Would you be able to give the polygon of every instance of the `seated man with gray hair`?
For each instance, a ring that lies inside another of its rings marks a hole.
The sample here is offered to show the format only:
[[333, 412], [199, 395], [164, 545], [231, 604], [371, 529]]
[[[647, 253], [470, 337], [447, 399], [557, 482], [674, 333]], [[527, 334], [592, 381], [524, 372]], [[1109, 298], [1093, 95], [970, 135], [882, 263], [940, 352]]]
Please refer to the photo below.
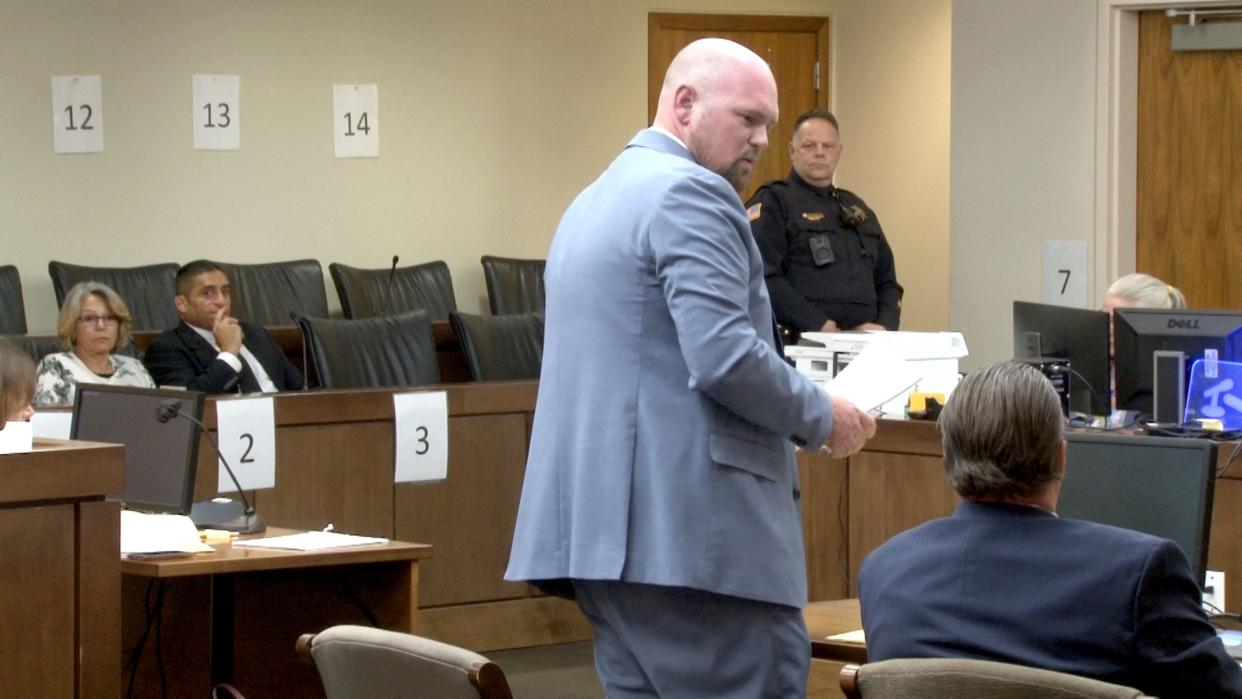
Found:
[[1055, 670], [1128, 686], [1162, 697], [1242, 697], [1242, 670], [1228, 655], [1201, 608], [1200, 593], [1183, 552], [1173, 542], [1129, 530], [1057, 517], [1055, 510], [1067, 462], [1063, 420], [1055, 390], [1035, 368], [1008, 361], [971, 372], [953, 392], [939, 419], [947, 480], [963, 500], [951, 517], [934, 520], [895, 536], [868, 556], [860, 572], [859, 589], [869, 659], [948, 657], [984, 659]]

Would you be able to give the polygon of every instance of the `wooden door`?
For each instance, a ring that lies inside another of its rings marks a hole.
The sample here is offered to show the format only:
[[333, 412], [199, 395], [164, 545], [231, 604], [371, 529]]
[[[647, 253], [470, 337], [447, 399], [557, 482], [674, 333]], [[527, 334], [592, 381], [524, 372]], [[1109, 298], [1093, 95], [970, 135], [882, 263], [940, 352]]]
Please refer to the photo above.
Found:
[[1137, 270], [1154, 275], [1183, 290], [1191, 308], [1242, 308], [1242, 284], [1236, 281], [1242, 268], [1242, 51], [1176, 52], [1171, 51], [1171, 27], [1186, 18], [1170, 19], [1160, 10], [1140, 14], [1138, 84], [1137, 213], [1136, 240]]
[[746, 46], [767, 60], [777, 80], [780, 120], [769, 134], [769, 147], [756, 165], [748, 188], [741, 198], [746, 199], [765, 181], [787, 177], [791, 166], [787, 150], [793, 121], [799, 114], [817, 106], [829, 107], [828, 33], [829, 21], [827, 17], [807, 17], [675, 14], [653, 13], [649, 15], [649, 121], [654, 118], [658, 98], [665, 71], [678, 51], [693, 40], [709, 37], [725, 38]]

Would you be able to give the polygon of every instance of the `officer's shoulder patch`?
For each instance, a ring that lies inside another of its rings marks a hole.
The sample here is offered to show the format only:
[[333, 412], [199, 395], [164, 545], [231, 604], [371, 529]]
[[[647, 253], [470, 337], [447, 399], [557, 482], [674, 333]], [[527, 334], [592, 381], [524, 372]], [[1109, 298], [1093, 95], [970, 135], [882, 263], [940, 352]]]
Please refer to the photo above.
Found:
[[752, 222], [758, 220], [761, 216], [762, 202], [756, 202], [747, 209], [747, 214], [748, 220]]

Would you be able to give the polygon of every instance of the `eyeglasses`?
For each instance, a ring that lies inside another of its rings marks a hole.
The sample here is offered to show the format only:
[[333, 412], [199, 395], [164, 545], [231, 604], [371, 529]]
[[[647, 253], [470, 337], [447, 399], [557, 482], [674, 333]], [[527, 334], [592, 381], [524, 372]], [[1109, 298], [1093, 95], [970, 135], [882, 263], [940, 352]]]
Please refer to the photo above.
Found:
[[117, 317], [113, 315], [98, 315], [88, 314], [80, 317], [78, 322], [86, 326], [98, 326], [102, 324], [107, 327], [116, 326], [119, 321]]

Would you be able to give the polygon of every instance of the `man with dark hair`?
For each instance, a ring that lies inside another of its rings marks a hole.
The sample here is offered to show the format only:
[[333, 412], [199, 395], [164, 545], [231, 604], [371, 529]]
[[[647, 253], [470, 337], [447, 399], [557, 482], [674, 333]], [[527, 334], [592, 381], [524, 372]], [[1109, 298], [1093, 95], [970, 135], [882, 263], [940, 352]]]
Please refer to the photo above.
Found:
[[788, 178], [767, 183], [748, 201], [748, 218], [764, 262], [764, 273], [778, 322], [794, 333], [859, 329], [896, 330], [899, 325], [903, 289], [897, 282], [892, 252], [874, 212], [856, 194], [833, 186], [833, 176], [843, 151], [837, 118], [822, 106], [798, 116], [788, 148], [793, 168]]
[[212, 394], [235, 392], [247, 393], [298, 390], [304, 386], [304, 379], [263, 328], [231, 317], [231, 288], [226, 274], [218, 265], [206, 260], [196, 260], [185, 265], [177, 272], [175, 304], [182, 321], [178, 326], [160, 334], [144, 354], [144, 362], [154, 381], [161, 386], [172, 385]]
[[953, 515], [898, 534], [868, 556], [860, 571], [859, 590], [869, 659], [953, 657], [993, 660], [1065, 672], [1128, 686], [1162, 697], [1242, 697], [1242, 671], [1226, 652], [1201, 608], [1200, 593], [1183, 552], [1171, 541], [1120, 528], [1057, 517], [1055, 512], [1066, 461], [1063, 421], [1056, 392], [1040, 372], [1025, 364], [1010, 362], [985, 367], [969, 374], [953, 392], [939, 419], [947, 480], [963, 500]]

